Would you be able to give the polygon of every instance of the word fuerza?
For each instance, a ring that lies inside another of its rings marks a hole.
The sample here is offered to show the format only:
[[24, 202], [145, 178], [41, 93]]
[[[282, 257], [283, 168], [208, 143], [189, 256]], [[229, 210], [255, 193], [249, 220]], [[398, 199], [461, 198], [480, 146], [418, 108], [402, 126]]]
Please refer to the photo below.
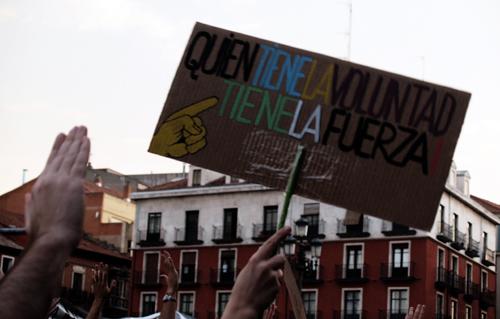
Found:
[[[334, 62], [326, 63], [325, 59], [319, 60], [308, 55], [290, 52], [276, 45], [259, 44], [239, 39], [232, 34], [223, 38], [202, 30], [193, 37], [183, 63], [195, 81], [201, 73], [224, 78], [227, 88], [218, 111], [220, 116], [226, 116], [239, 123], [264, 127], [300, 140], [308, 140], [326, 145], [334, 145], [343, 152], [351, 152], [360, 157], [373, 159], [379, 156], [392, 165], [403, 167], [412, 161], [420, 166], [423, 174], [428, 175], [438, 163], [441, 154], [443, 135], [447, 132], [456, 109], [456, 100], [451, 93], [438, 91], [423, 83], [393, 78], [390, 74], [381, 75], [350, 65]], [[436, 138], [435, 147], [430, 151], [429, 138]]]

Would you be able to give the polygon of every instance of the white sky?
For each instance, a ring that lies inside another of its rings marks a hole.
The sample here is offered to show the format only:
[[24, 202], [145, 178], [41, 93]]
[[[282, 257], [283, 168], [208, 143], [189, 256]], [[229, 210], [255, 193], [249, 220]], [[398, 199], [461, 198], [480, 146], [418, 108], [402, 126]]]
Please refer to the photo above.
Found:
[[[147, 147], [164, 102], [167, 92], [194, 23], [198, 21], [344, 59], [348, 53], [349, 6], [346, 2], [324, 1], [262, 1], [258, 0], [230, 1], [187, 0], [181, 1], [149, 0], [0, 0], [0, 194], [20, 185], [23, 167], [28, 169], [27, 178], [33, 178], [40, 173], [53, 140], [58, 132], [69, 130], [75, 123], [88, 125], [92, 143], [91, 161], [94, 167], [109, 167], [124, 173], [172, 172], [182, 170], [182, 163], [147, 153]], [[458, 169], [468, 169], [472, 176], [471, 190], [475, 194], [500, 203], [500, 149], [498, 145], [500, 126], [496, 125], [500, 111], [497, 95], [500, 89], [500, 1], [421, 0], [417, 1], [395, 0], [352, 0], [351, 61], [472, 92], [472, 99], [455, 155]]]

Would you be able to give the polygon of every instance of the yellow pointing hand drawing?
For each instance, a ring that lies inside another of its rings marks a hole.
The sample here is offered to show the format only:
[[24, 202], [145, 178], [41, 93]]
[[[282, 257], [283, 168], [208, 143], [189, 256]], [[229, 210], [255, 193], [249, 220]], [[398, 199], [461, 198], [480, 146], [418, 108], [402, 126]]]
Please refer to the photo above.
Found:
[[158, 154], [174, 157], [181, 157], [190, 154], [194, 154], [203, 148], [206, 144], [206, 129], [203, 125], [202, 120], [196, 115], [212, 107], [216, 106], [218, 102], [218, 98], [214, 97], [210, 97], [196, 103], [189, 105], [169, 116], [152, 139], [149, 150]]

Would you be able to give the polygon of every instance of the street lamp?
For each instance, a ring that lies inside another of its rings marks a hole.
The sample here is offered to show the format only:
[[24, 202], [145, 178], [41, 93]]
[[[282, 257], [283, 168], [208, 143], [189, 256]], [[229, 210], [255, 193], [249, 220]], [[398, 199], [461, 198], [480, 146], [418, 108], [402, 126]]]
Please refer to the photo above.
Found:
[[295, 255], [295, 252], [296, 240], [292, 235], [288, 235], [285, 239], [283, 243], [284, 252], [285, 256], [290, 257]]
[[301, 218], [295, 222], [295, 231], [296, 237], [300, 238], [301, 239], [307, 237], [308, 229], [308, 221], [303, 218]]

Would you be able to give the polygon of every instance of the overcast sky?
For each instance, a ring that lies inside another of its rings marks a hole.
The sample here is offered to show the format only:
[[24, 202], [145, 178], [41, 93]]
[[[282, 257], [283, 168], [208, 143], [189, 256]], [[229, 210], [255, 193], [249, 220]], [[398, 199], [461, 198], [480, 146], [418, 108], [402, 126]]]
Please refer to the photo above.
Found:
[[124, 173], [174, 172], [182, 170], [182, 163], [147, 153], [147, 147], [176, 69], [194, 23], [198, 21], [340, 58], [348, 58], [350, 42], [351, 61], [471, 92], [472, 98], [455, 156], [458, 169], [468, 170], [472, 176], [471, 189], [474, 194], [500, 203], [500, 151], [498, 139], [500, 132], [497, 118], [500, 114], [498, 96], [500, 89], [500, 0], [463, 1], [453, 0], [388, 1], [352, 0], [352, 27], [349, 38], [349, 2], [321, 1], [248, 1], [78, 0], [0, 0], [0, 194], [21, 184], [22, 169], [28, 169], [27, 178], [36, 177], [42, 169], [52, 141], [58, 132], [67, 131], [75, 124], [88, 125], [92, 143], [91, 161], [94, 167], [108, 167]]

